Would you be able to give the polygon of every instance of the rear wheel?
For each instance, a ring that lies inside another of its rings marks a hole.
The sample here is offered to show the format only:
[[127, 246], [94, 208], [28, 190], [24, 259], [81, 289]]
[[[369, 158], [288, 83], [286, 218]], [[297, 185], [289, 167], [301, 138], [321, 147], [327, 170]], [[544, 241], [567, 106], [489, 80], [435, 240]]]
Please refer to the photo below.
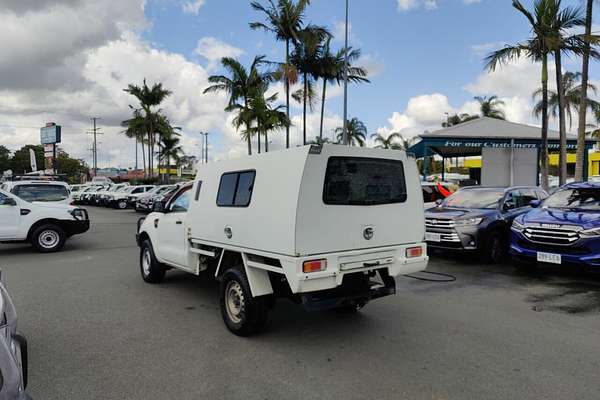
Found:
[[485, 243], [485, 247], [481, 249], [481, 257], [483, 261], [487, 263], [496, 264], [501, 263], [504, 259], [506, 255], [507, 249], [507, 245], [504, 237], [501, 232], [496, 231], [492, 232]]
[[143, 280], [148, 283], [159, 283], [164, 280], [166, 269], [155, 257], [151, 243], [149, 239], [147, 239], [142, 242], [140, 253], [140, 269]]
[[268, 317], [268, 297], [253, 297], [250, 288], [245, 272], [239, 266], [226, 271], [222, 278], [220, 288], [220, 306], [223, 319], [228, 329], [233, 333], [239, 336], [248, 336], [258, 332], [263, 329], [266, 324]]
[[128, 207], [127, 201], [125, 200], [119, 200], [116, 205], [118, 209], [124, 210], [125, 209]]
[[364, 300], [362, 301], [354, 301], [343, 305], [339, 307], [335, 308], [335, 311], [340, 312], [338, 313], [353, 314], [358, 312], [369, 302], [365, 300]]
[[51, 224], [43, 225], [35, 229], [31, 236], [31, 243], [39, 252], [48, 253], [60, 251], [63, 248], [66, 241], [66, 235], [63, 229], [59, 226]]

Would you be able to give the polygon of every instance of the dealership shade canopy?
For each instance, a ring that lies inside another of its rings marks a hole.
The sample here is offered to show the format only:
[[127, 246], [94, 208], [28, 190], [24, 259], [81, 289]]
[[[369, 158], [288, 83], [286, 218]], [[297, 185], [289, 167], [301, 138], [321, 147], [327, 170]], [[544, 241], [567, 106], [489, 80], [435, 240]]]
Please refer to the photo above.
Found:
[[[539, 150], [541, 146], [541, 128], [533, 126], [486, 117], [482, 117], [433, 132], [426, 132], [419, 136], [422, 140], [407, 150], [417, 158], [425, 158], [437, 155], [443, 159], [457, 157], [481, 156], [483, 148], [498, 149], [537, 149], [539, 159]], [[548, 152], [559, 152], [559, 131], [549, 130], [548, 135]], [[577, 135], [567, 134], [567, 151], [574, 151], [577, 147]], [[587, 180], [588, 151], [584, 155], [584, 176]], [[585, 143], [587, 151], [592, 148], [596, 141], [588, 138]], [[424, 172], [426, 176], [428, 163], [424, 163]]]

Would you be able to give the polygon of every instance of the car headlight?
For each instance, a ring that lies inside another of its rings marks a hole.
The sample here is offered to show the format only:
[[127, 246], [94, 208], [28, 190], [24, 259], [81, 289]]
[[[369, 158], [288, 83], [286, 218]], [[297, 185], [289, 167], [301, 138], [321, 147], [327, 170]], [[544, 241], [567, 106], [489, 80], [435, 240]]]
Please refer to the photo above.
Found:
[[515, 219], [512, 224], [512, 228], [520, 232], [524, 230], [525, 226], [519, 222]]
[[71, 210], [70, 213], [73, 217], [74, 218], [77, 220], [83, 221], [86, 220], [86, 213], [84, 209], [82, 209], [76, 208], [78, 209]]
[[480, 224], [483, 220], [483, 218], [469, 218], [471, 219], [455, 220], [455, 226], [459, 227], [470, 226], [475, 226]]
[[591, 229], [583, 230], [579, 232], [580, 236], [594, 237], [599, 236], [600, 236], [600, 228], [595, 228]]

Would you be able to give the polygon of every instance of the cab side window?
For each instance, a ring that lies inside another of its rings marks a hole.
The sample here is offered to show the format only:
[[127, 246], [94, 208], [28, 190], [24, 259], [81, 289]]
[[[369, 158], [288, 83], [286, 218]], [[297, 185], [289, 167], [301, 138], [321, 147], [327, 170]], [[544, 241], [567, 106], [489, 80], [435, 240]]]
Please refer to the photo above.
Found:
[[169, 212], [187, 212], [189, 207], [190, 197], [190, 187], [187, 187], [174, 198], [169, 207]]
[[8, 199], [8, 197], [1, 193], [0, 194], [0, 205], [5, 205]]

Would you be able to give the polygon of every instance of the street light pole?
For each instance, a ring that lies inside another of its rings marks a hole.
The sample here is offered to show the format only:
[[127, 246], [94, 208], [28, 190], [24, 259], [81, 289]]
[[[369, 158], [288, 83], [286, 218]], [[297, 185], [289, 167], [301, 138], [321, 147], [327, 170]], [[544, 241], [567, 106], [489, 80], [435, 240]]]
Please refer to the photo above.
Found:
[[348, 62], [349, 64], [348, 55], [348, 24], [349, 4], [349, 0], [346, 0], [345, 17], [345, 50], [344, 73], [344, 99], [343, 122], [343, 128], [342, 143], [346, 146], [348, 143], [347, 120], [347, 101], [348, 79]]

